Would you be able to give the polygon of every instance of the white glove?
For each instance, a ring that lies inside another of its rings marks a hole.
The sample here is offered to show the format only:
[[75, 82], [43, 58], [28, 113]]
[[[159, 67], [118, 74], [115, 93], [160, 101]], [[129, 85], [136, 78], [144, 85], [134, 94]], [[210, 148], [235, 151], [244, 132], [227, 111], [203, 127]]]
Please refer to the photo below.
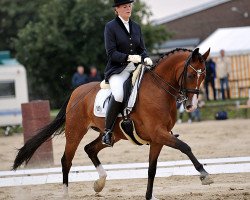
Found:
[[145, 64], [151, 66], [153, 65], [153, 60], [152, 62], [151, 58], [147, 57], [144, 59]]
[[136, 64], [141, 62], [141, 56], [139, 55], [130, 55], [129, 54], [128, 59], [127, 61], [132, 62]]

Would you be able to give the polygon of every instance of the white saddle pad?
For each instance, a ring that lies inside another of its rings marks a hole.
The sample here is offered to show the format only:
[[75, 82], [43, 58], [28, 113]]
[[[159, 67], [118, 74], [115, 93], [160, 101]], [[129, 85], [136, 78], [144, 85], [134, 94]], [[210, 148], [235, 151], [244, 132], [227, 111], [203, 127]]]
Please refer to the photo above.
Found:
[[[98, 117], [105, 117], [109, 101], [108, 97], [111, 95], [111, 89], [100, 89], [97, 94], [95, 99], [94, 108], [94, 115]], [[133, 87], [129, 100], [127, 109], [131, 112], [134, 105], [136, 101], [138, 91], [138, 87], [140, 83], [143, 76], [144, 71], [144, 67], [141, 71], [141, 73], [137, 78]], [[123, 116], [121, 114], [117, 116], [119, 117]]]
[[98, 117], [105, 117], [107, 108], [108, 106], [109, 99], [108, 98], [111, 94], [111, 89], [100, 89], [97, 94], [96, 97], [94, 107], [94, 115]]

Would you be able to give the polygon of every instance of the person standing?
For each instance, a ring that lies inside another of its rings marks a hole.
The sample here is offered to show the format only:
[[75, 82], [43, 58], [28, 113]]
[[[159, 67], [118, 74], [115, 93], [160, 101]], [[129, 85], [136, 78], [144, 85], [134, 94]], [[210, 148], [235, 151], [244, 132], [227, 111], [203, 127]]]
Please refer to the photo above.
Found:
[[96, 67], [95, 66], [91, 66], [90, 69], [90, 73], [88, 78], [88, 82], [90, 82], [101, 81], [102, 79], [99, 73], [98, 72]]
[[220, 51], [220, 56], [217, 61], [217, 77], [219, 78], [220, 82], [222, 98], [224, 101], [225, 97], [225, 88], [227, 92], [227, 98], [230, 99], [230, 95], [229, 80], [229, 75], [231, 71], [231, 63], [230, 58], [226, 57], [225, 55], [225, 51], [223, 50]]
[[[179, 117], [177, 121], [178, 124], [181, 124], [183, 121], [183, 117], [185, 110], [183, 103], [177, 103], [177, 109], [179, 112]], [[192, 122], [192, 115], [189, 111], [188, 113], [188, 123], [191, 124]]]
[[79, 66], [78, 65], [77, 70], [74, 74], [72, 78], [72, 87], [75, 88], [83, 84], [86, 84], [88, 81], [88, 76], [83, 72], [85, 71], [83, 66]]
[[216, 65], [214, 61], [213, 62], [212, 58], [209, 58], [206, 62], [206, 73], [205, 82], [206, 98], [207, 100], [211, 100], [209, 98], [209, 84], [211, 85], [213, 92], [213, 96], [215, 101], [216, 99], [216, 91], [215, 86], [216, 70]]
[[115, 19], [114, 19], [106, 24], [104, 33], [105, 43], [105, 47], [108, 59], [104, 75], [105, 75], [105, 81], [109, 82], [112, 94], [107, 111], [105, 121], [105, 130], [102, 139], [102, 143], [108, 146], [113, 146], [113, 130], [116, 119], [118, 115], [122, 108], [122, 104], [124, 95], [123, 86], [124, 82], [128, 79], [130, 75], [136, 68], [137, 64], [143, 61], [149, 66], [154, 65], [152, 61], [147, 55], [146, 49], [144, 43], [140, 25], [130, 19], [132, 11], [132, 6], [133, 0], [114, 0], [114, 6], [116, 15]]

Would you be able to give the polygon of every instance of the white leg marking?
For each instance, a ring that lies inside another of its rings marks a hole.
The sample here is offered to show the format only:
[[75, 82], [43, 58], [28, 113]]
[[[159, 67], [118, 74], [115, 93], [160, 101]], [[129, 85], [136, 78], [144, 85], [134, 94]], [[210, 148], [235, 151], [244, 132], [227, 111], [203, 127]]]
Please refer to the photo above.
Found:
[[99, 179], [94, 182], [94, 191], [98, 193], [102, 191], [105, 185], [106, 181], [107, 174], [105, 170], [101, 164], [96, 168], [97, 170], [99, 175]]
[[96, 168], [98, 172], [100, 178], [103, 177], [107, 177], [107, 174], [105, 170], [101, 164]]

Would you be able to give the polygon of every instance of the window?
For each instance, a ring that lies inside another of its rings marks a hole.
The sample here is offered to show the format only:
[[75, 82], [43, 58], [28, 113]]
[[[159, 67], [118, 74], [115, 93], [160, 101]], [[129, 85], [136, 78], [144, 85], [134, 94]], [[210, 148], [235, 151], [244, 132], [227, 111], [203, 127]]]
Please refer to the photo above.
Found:
[[7, 81], [0, 81], [0, 98], [15, 98], [15, 82], [14, 80], [11, 80]]

